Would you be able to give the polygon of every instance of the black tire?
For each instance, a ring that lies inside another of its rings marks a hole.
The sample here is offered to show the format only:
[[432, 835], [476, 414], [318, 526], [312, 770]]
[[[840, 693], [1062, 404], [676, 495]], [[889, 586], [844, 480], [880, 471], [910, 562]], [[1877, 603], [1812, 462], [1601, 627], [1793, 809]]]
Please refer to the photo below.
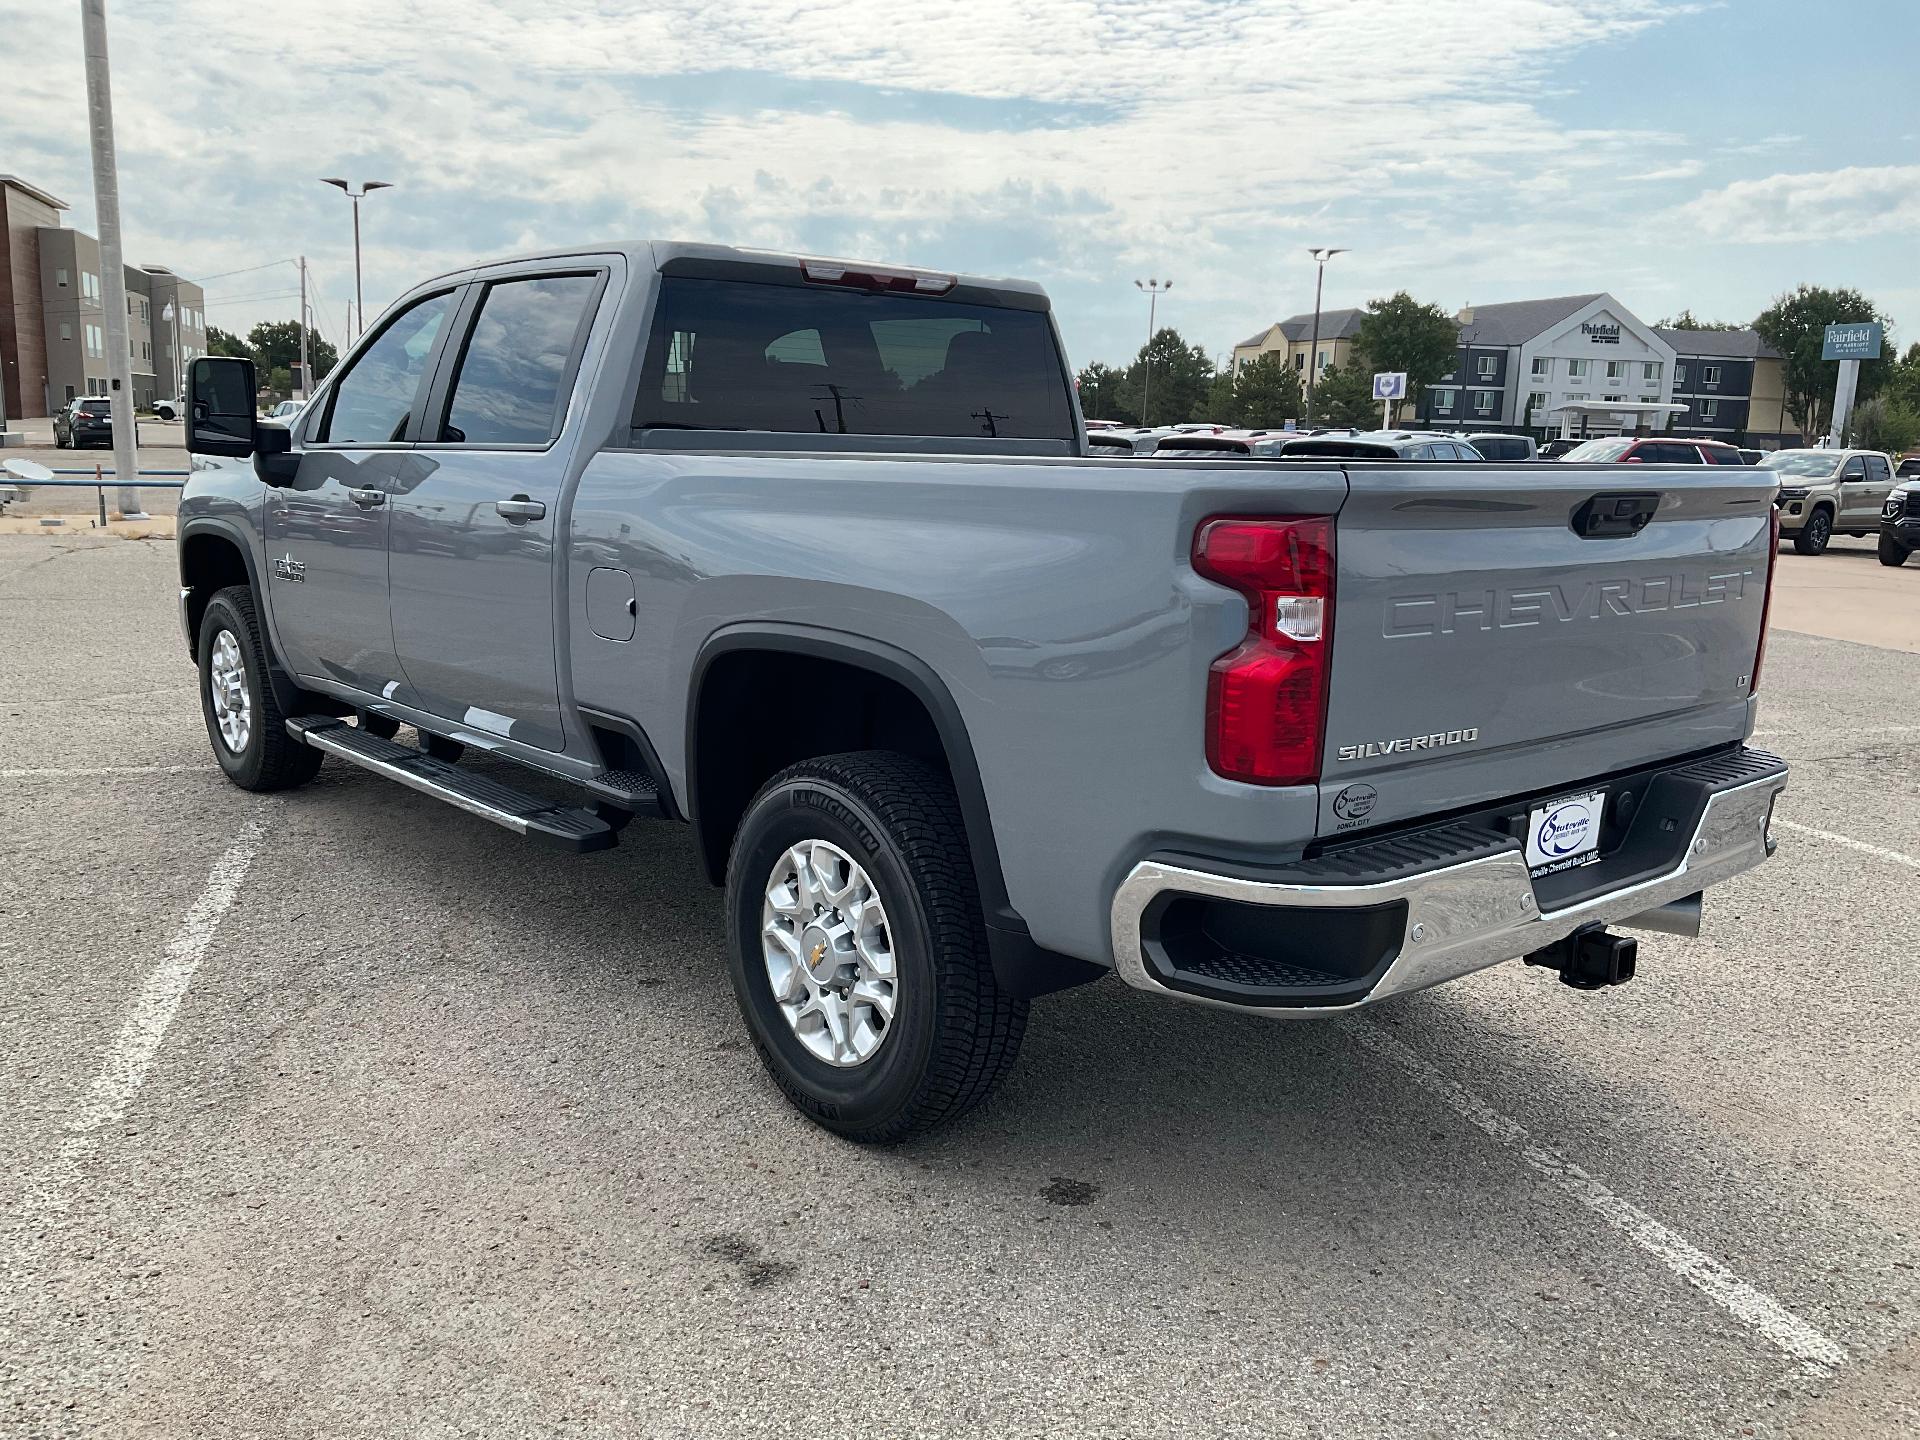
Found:
[[68, 448], [68, 441], [56, 430], [54, 437], [56, 449], [64, 449]]
[[397, 734], [400, 727], [399, 722], [392, 717], [361, 710], [358, 714], [358, 727], [363, 731], [378, 738], [393, 739]]
[[1833, 525], [1831, 512], [1823, 507], [1815, 509], [1808, 517], [1801, 530], [1794, 535], [1793, 543], [1796, 553], [1805, 556], [1816, 556], [1824, 552], [1831, 538]]
[[463, 743], [425, 731], [420, 731], [421, 748], [431, 757], [450, 764], [456, 763], [462, 758], [465, 748]]
[[[323, 754], [286, 734], [285, 715], [278, 703], [269, 680], [269, 656], [250, 587], [242, 585], [222, 589], [210, 600], [201, 621], [198, 648], [202, 709], [214, 755], [229, 779], [243, 790], [267, 792], [294, 788], [311, 780], [320, 767]], [[236, 752], [223, 736], [215, 712], [211, 682], [214, 648], [222, 631], [233, 634], [243, 662], [251, 713], [249, 731], [244, 746]]]
[[[1015, 1062], [1029, 1007], [999, 988], [989, 961], [985, 925], [957, 798], [948, 778], [925, 763], [893, 752], [866, 751], [809, 759], [774, 776], [750, 805], [737, 830], [728, 864], [729, 969], [750, 1035], [773, 1079], [797, 1108], [824, 1128], [862, 1143], [894, 1143], [949, 1122], [981, 1103]], [[788, 848], [806, 839], [827, 840], [863, 865], [886, 914], [897, 977], [897, 1011], [871, 1059], [847, 1068], [834, 1067], [807, 1050], [777, 1005], [761, 949], [762, 905], [774, 865]]]

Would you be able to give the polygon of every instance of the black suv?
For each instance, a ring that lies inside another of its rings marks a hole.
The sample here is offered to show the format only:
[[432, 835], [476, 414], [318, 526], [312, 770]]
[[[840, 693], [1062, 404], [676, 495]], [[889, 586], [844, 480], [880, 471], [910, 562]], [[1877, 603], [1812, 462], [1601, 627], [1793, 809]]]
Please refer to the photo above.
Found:
[[54, 416], [54, 433], [56, 448], [78, 448], [95, 443], [108, 446], [112, 445], [111, 398], [102, 396], [82, 396], [71, 401]]
[[1920, 548], [1920, 474], [1910, 474], [1887, 495], [1882, 510], [1877, 548], [1878, 558], [1883, 565], [1896, 567], [1902, 565], [1913, 551]]

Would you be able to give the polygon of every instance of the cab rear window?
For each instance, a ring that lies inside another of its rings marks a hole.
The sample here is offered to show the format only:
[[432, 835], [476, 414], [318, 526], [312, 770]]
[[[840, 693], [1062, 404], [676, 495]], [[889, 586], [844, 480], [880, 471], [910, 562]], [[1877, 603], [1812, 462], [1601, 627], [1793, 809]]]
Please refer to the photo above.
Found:
[[664, 276], [633, 418], [635, 427], [989, 439], [1076, 439], [1072, 405], [1047, 314], [917, 296]]

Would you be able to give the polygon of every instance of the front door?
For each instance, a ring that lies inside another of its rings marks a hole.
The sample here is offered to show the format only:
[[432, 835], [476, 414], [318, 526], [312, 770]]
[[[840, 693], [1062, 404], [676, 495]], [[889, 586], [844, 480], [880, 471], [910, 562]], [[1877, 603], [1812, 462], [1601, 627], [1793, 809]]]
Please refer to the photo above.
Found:
[[276, 638], [283, 658], [296, 674], [326, 679], [374, 694], [392, 695], [403, 676], [394, 646], [388, 591], [388, 543], [393, 497], [402, 491], [412, 468], [412, 427], [456, 293], [451, 291], [420, 300], [389, 322], [332, 387], [322, 412], [299, 427], [300, 456], [295, 480], [268, 491], [264, 532], [268, 552], [267, 583]]
[[599, 272], [503, 276], [486, 284], [475, 297], [456, 358], [442, 363], [408, 486], [393, 499], [389, 562], [394, 640], [405, 674], [419, 705], [464, 726], [548, 750], [563, 749], [554, 600], [560, 501], [571, 447], [560, 443], [580, 352], [604, 278]]

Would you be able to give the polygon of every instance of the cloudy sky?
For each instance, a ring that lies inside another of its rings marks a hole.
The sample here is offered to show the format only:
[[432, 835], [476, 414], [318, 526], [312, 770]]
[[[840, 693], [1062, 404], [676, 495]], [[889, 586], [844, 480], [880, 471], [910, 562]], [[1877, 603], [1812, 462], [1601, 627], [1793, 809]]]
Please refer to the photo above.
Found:
[[[600, 238], [705, 239], [1037, 279], [1051, 289], [1075, 363], [1126, 358], [1146, 330], [1135, 278], [1173, 278], [1162, 318], [1214, 352], [1313, 302], [1309, 244], [1350, 247], [1328, 270], [1329, 307], [1403, 289], [1448, 307], [1605, 288], [1649, 321], [1687, 305], [1704, 317], [1746, 320], [1798, 281], [1860, 286], [1893, 315], [1905, 340], [1920, 338], [1920, 118], [1911, 68], [1920, 43], [1917, 0], [1174, 0], [655, 0], [356, 0], [235, 6], [228, 0], [111, 0], [112, 58], [128, 258], [205, 278], [212, 322], [234, 330], [293, 314], [291, 254], [307, 253], [320, 283], [319, 328], [337, 336], [352, 283], [350, 213], [322, 174], [394, 181], [365, 204], [366, 292], [373, 311], [416, 280], [477, 258]], [[0, 164], [71, 202], [71, 223], [94, 227], [78, 7], [68, 0], [0, 0], [6, 55]]]

